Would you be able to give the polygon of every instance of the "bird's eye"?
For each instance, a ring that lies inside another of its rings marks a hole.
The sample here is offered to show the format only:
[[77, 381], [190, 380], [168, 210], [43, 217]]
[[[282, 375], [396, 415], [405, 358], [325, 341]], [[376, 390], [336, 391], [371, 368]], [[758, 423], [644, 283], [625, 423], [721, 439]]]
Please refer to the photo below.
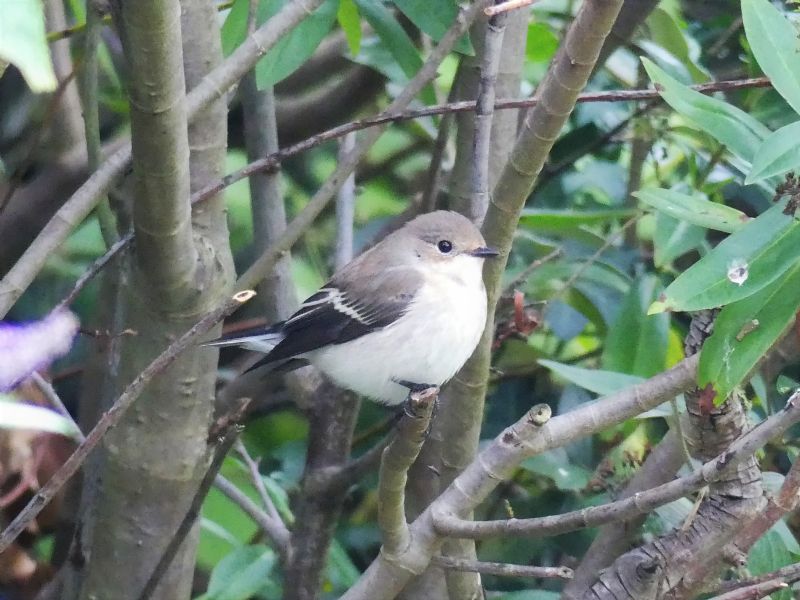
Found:
[[437, 249], [444, 254], [451, 252], [453, 247], [452, 243], [448, 240], [442, 240], [437, 243]]

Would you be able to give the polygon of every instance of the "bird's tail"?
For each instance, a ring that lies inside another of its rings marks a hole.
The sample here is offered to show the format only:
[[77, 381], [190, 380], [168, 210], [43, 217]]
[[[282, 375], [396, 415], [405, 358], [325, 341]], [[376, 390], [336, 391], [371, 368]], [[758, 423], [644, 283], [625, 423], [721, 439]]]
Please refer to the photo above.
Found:
[[224, 335], [219, 338], [202, 343], [203, 346], [214, 346], [218, 347], [235, 346], [261, 353], [267, 354], [279, 343], [283, 340], [284, 335], [281, 331], [282, 322], [267, 328], [261, 327], [238, 331]]

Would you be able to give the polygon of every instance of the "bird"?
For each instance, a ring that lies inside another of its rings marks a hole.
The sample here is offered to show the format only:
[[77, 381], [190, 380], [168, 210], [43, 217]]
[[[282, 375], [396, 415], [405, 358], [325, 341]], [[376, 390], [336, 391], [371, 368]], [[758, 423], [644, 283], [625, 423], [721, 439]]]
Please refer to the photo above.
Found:
[[453, 377], [473, 353], [482, 335], [487, 317], [487, 296], [482, 276], [484, 260], [499, 255], [495, 249], [488, 247], [478, 227], [458, 212], [440, 210], [417, 216], [339, 270], [315, 293], [305, 300], [296, 312], [284, 321], [206, 342], [209, 346], [237, 346], [266, 355], [248, 371], [261, 368], [285, 371], [311, 363], [338, 385], [379, 403], [391, 406], [401, 405], [411, 392], [441, 386]]

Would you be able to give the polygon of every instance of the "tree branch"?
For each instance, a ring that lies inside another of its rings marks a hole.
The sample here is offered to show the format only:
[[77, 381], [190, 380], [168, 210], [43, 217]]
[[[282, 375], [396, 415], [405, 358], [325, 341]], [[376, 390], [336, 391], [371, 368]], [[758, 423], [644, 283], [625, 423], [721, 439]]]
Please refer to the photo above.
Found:
[[[450, 514], [434, 515], [434, 524], [438, 533], [442, 535], [483, 539], [501, 536], [543, 537], [628, 519], [683, 497], [731, 472], [770, 440], [780, 435], [800, 419], [800, 391], [789, 399], [783, 411], [771, 417], [736, 440], [716, 458], [704, 464], [689, 475], [642, 492], [635, 493], [628, 498], [559, 515], [527, 519], [513, 519], [493, 521], [467, 521]], [[796, 491], [796, 485], [789, 486]], [[792, 483], [800, 485], [800, 480]]]
[[[107, 194], [114, 180], [124, 171], [131, 157], [131, 146], [126, 144], [110, 156], [69, 199], [46, 225], [21, 257], [0, 282], [0, 319], [6, 314], [40, 271], [47, 259], [88, 215], [103, 195]], [[239, 48], [209, 74], [186, 97], [187, 115], [190, 121], [210, 102], [223, 97], [225, 91], [238, 81], [255, 63], [285, 35], [318, 7], [322, 4], [323, 0], [295, 0], [285, 6], [253, 34], [246, 39]]]
[[416, 459], [424, 441], [434, 407], [438, 399], [439, 388], [430, 388], [419, 392], [411, 392], [408, 397], [406, 411], [396, 430], [396, 436], [383, 452], [379, 474], [378, 493], [378, 523], [383, 539], [383, 551], [390, 556], [406, 549], [409, 543], [409, 528], [406, 520], [405, 503], [405, 492], [408, 470]]
[[[237, 284], [239, 289], [251, 287], [265, 276], [274, 266], [276, 262], [297, 240], [313, 222], [317, 215], [322, 211], [366, 153], [382, 134], [384, 128], [380, 127], [370, 131], [359, 141], [354, 149], [339, 161], [334, 171], [309, 201], [301, 212], [288, 226], [281, 238], [257, 259], [240, 278]], [[416, 74], [384, 112], [384, 116], [394, 114], [404, 109], [417, 95], [430, 80], [436, 76], [438, 67], [464, 33], [476, 16], [487, 4], [489, 0], [479, 0], [459, 12], [455, 22], [443, 36], [426, 61]]]
[[526, 458], [586, 436], [652, 408], [694, 385], [698, 357], [690, 357], [669, 370], [655, 376], [642, 383], [550, 419], [550, 408], [543, 404], [533, 408], [515, 424], [507, 428], [482, 451], [453, 482], [410, 526], [410, 542], [407, 549], [390, 557], [381, 552], [353, 587], [343, 596], [344, 600], [382, 600], [394, 597], [412, 577], [425, 569], [444, 540], [434, 532], [434, 519], [447, 514], [462, 516], [475, 508], [506, 477]]
[[572, 575], [572, 570], [566, 567], [542, 567], [492, 562], [474, 561], [442, 556], [434, 556], [431, 561], [432, 564], [446, 569], [510, 577], [551, 578], [570, 579]]

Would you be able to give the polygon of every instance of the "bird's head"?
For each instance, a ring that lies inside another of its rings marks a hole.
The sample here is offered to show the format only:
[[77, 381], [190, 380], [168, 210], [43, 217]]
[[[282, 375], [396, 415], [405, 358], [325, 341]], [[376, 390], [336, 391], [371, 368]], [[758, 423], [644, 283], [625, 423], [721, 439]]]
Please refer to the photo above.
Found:
[[480, 272], [483, 260], [499, 255], [497, 251], [487, 246], [479, 229], [468, 219], [459, 213], [441, 210], [421, 215], [410, 221], [398, 232], [401, 238], [398, 242], [408, 246], [413, 253], [415, 260], [423, 261], [438, 271], [448, 274], [457, 274], [465, 271]]

